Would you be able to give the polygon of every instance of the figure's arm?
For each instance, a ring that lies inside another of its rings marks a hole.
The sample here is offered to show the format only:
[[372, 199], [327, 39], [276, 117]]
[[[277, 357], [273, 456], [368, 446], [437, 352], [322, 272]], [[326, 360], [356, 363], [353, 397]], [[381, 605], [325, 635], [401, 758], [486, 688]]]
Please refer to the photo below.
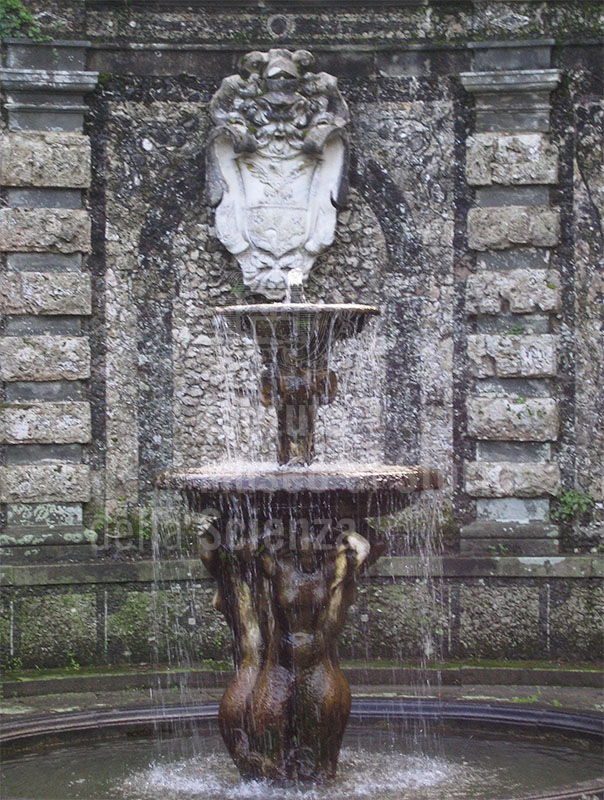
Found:
[[330, 597], [328, 609], [328, 620], [336, 626], [343, 624], [347, 608], [354, 600], [354, 585], [353, 580], [355, 572], [367, 560], [370, 550], [370, 544], [366, 539], [356, 532], [350, 532], [344, 538], [342, 542], [337, 548], [335, 564], [335, 575], [330, 587]]

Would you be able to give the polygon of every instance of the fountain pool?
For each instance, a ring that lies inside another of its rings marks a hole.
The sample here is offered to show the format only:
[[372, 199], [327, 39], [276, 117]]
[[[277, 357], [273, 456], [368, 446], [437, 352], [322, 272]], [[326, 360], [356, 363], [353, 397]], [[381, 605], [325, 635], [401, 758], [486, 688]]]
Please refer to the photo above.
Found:
[[514, 710], [478, 704], [359, 700], [354, 702], [350, 722], [344, 738], [338, 778], [324, 785], [294, 784], [282, 788], [262, 780], [243, 781], [223, 747], [217, 721], [217, 704], [180, 708], [120, 710], [85, 714], [65, 714], [54, 721], [54, 733], [49, 737], [48, 720], [14, 724], [7, 737], [13, 739], [5, 745], [2, 772], [3, 797], [7, 800], [261, 800], [442, 800], [530, 798], [566, 799], [600, 797], [604, 786], [598, 723], [593, 717], [532, 709]]

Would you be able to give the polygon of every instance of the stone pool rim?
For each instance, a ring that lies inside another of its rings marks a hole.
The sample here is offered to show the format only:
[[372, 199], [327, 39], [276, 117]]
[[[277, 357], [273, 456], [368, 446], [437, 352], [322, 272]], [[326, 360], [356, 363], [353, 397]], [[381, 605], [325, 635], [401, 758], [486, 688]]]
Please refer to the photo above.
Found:
[[[485, 703], [439, 700], [424, 698], [376, 698], [353, 698], [350, 719], [358, 721], [365, 719], [413, 719], [476, 724], [495, 730], [521, 728], [541, 733], [555, 733], [604, 742], [604, 714], [519, 707], [504, 703]], [[0, 731], [0, 745], [4, 755], [22, 752], [47, 742], [54, 745], [63, 744], [87, 734], [92, 740], [104, 731], [150, 733], [174, 723], [191, 723], [217, 720], [219, 702], [205, 702], [185, 706], [177, 704], [158, 707], [128, 707], [37, 715], [23, 720], [15, 720], [3, 725]], [[518, 795], [517, 800], [597, 800], [604, 797], [604, 777], [542, 794]]]

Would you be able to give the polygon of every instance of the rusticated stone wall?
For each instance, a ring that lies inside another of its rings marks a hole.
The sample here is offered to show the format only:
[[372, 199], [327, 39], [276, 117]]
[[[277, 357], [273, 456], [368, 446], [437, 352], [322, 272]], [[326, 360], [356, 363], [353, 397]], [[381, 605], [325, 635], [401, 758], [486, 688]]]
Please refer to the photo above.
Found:
[[91, 374], [90, 347], [86, 329], [93, 305], [91, 278], [85, 263], [91, 247], [91, 222], [83, 193], [91, 183], [91, 149], [89, 139], [83, 132], [85, 95], [96, 87], [96, 73], [85, 70], [85, 46], [80, 42], [60, 42], [38, 47], [29, 42], [7, 46], [0, 81], [4, 94], [5, 127], [0, 140], [0, 177], [5, 199], [0, 212], [0, 244], [3, 260], [0, 287], [4, 317], [3, 337], [0, 341], [0, 376], [5, 390], [0, 415], [0, 441], [4, 449], [0, 473], [0, 498], [4, 513], [0, 543], [7, 547], [5, 556], [25, 557], [26, 548], [36, 545], [60, 555], [54, 546], [87, 543], [91, 537], [84, 524], [83, 505], [91, 501], [91, 476], [85, 447], [92, 441], [91, 409], [87, 382]]
[[[212, 462], [238, 449], [247, 457], [266, 457], [272, 451], [275, 422], [268, 410], [256, 416], [245, 395], [225, 393], [225, 385], [245, 383], [249, 353], [240, 347], [237, 361], [224, 363], [213, 336], [212, 308], [249, 298], [234, 262], [217, 240], [204, 194], [209, 99], [244, 52], [278, 46], [309, 48], [319, 67], [335, 75], [352, 112], [349, 207], [340, 213], [335, 244], [317, 261], [308, 284], [309, 299], [375, 302], [383, 314], [361, 343], [341, 348], [334, 364], [342, 376], [338, 401], [320, 413], [318, 447], [321, 457], [431, 465], [443, 471], [447, 543], [463, 574], [446, 603], [458, 604], [459, 620], [478, 619], [474, 565], [514, 555], [548, 561], [601, 548], [604, 465], [602, 225], [604, 183], [602, 177], [601, 9], [591, 2], [494, 0], [383, 4], [271, 3], [268, 9], [238, 4], [116, 2], [105, 0], [31, 2], [30, 6], [51, 43], [5, 41], [0, 79], [4, 108], [0, 141], [0, 294], [5, 315], [0, 343], [0, 494], [4, 558], [17, 565], [82, 561], [106, 565], [99, 582], [111, 584], [113, 566], [142, 557], [129, 539], [141, 511], [153, 503], [153, 475], [167, 467]], [[479, 623], [451, 653], [495, 652]], [[522, 608], [524, 574], [505, 576], [505, 604]], [[569, 516], [555, 496], [572, 488], [588, 510]], [[534, 576], [537, 620], [542, 619], [545, 573]], [[103, 592], [92, 601], [98, 634]]]

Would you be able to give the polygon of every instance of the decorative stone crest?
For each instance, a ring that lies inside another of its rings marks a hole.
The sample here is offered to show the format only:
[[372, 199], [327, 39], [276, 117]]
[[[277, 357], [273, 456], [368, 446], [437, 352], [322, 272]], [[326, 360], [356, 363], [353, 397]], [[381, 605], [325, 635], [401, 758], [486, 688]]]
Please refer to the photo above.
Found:
[[272, 49], [267, 53], [251, 52], [242, 59], [241, 74], [226, 77], [210, 103], [210, 113], [215, 126], [208, 145], [208, 199], [216, 209], [215, 223], [218, 238], [237, 259], [242, 269], [244, 282], [252, 291], [273, 299], [283, 299], [289, 271], [296, 268], [306, 278], [317, 255], [333, 242], [338, 207], [343, 203], [346, 191], [347, 136], [344, 127], [348, 120], [348, 108], [337, 87], [337, 79], [326, 73], [312, 73], [308, 71], [314, 60], [309, 52]]

